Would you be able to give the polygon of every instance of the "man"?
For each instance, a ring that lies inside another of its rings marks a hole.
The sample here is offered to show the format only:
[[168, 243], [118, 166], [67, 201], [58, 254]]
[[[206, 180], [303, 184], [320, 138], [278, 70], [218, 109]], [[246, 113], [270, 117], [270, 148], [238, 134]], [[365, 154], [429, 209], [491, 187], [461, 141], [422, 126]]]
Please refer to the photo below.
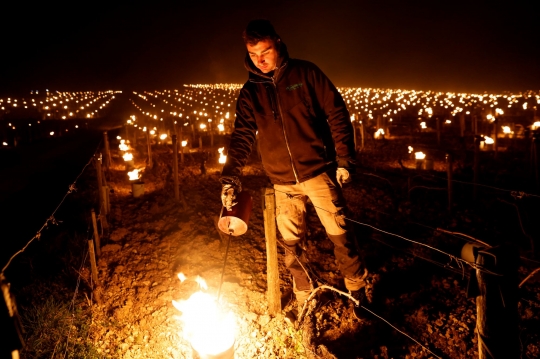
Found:
[[307, 61], [289, 58], [286, 46], [267, 20], [252, 20], [242, 34], [248, 52], [245, 61], [245, 66], [249, 73], [249, 78], [242, 89], [237, 100], [235, 128], [231, 138], [227, 160], [221, 176], [223, 205], [230, 210], [241, 187], [239, 176], [249, 156], [258, 131], [259, 148], [264, 168], [275, 189], [277, 225], [285, 245], [285, 264], [293, 277], [293, 288], [300, 311], [314, 286], [301, 263], [303, 259], [301, 246], [306, 234], [305, 216], [307, 198], [313, 204], [330, 240], [334, 243], [334, 253], [347, 288], [355, 298], [363, 299], [367, 272], [359, 259], [354, 238], [344, 219], [345, 202], [341, 188], [342, 183], [350, 181], [348, 169], [352, 168], [355, 155], [353, 130], [345, 103], [336, 88], [317, 66]]

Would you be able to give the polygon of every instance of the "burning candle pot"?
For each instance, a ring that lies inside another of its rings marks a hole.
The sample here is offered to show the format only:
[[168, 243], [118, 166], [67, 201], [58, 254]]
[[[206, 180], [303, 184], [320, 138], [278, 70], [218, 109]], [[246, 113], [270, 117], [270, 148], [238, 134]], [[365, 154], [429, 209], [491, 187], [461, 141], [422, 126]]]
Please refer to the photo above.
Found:
[[[208, 289], [205, 280], [197, 276], [196, 282], [200, 285], [200, 290], [194, 293], [186, 300], [172, 301], [174, 307], [179, 310], [182, 314], [178, 319], [182, 322], [182, 335], [190, 344], [193, 350], [199, 355], [201, 359], [227, 359], [234, 358], [235, 333], [236, 329], [235, 318], [232, 312], [223, 310], [223, 305], [219, 305], [215, 297], [203, 291]], [[182, 283], [186, 278], [183, 273], [179, 273], [178, 277]]]
[[139, 169], [135, 169], [129, 172], [128, 173], [129, 179], [131, 183], [132, 187], [132, 194], [134, 198], [136, 198], [141, 197], [144, 193], [144, 184], [145, 183], [140, 180], [140, 173]]
[[222, 147], [218, 149], [219, 154], [219, 158], [218, 160], [219, 164], [225, 164], [226, 162], [227, 156], [223, 154], [224, 148], [225, 147]]
[[426, 156], [427, 155], [422, 152], [415, 152], [416, 165], [416, 169], [419, 170], [423, 169]]
[[121, 157], [123, 157], [125, 164], [125, 168], [128, 170], [133, 170], [134, 168], [134, 163], [133, 154], [128, 152], [127, 152]]
[[483, 140], [481, 140], [480, 145], [480, 150], [485, 151], [489, 151], [493, 150], [494, 144], [494, 139], [488, 136], [483, 136]]

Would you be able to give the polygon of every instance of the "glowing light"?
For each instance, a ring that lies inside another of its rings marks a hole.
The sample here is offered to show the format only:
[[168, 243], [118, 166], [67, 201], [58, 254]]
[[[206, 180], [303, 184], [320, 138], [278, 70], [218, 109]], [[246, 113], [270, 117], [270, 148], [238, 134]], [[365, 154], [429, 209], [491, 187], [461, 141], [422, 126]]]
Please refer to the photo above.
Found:
[[535, 121], [537, 122], [534, 122], [532, 126], [532, 130], [535, 130], [540, 128], [540, 121]]
[[161, 139], [159, 140], [165, 140], [167, 138], [167, 134], [161, 134], [159, 138]]
[[7, 142], [3, 142], [2, 145], [4, 146], [8, 146], [8, 143]]
[[503, 133], [508, 134], [512, 133], [512, 132], [509, 126], [502, 126], [503, 132]]
[[412, 146], [408, 146], [408, 153], [412, 153], [414, 149], [413, 148]]
[[155, 135], [155, 130], [150, 130], [149, 134], [150, 132], [150, 135]]
[[122, 156], [125, 162], [134, 160], [133, 159], [133, 154], [128, 152], [127, 152]]
[[[203, 357], [210, 356], [215, 356], [226, 351], [233, 346], [235, 339], [236, 326], [234, 316], [232, 312], [225, 313], [217, 304], [215, 298], [209, 294], [199, 291], [192, 294], [188, 300], [172, 301], [173, 306], [183, 313], [179, 318], [183, 325], [183, 333], [184, 339], [188, 340], [196, 351]], [[199, 276], [196, 281], [204, 288], [201, 284], [205, 282]]]
[[219, 131], [221, 132], [225, 130], [223, 129], [225, 129], [223, 124], [219, 123], [221, 124], [217, 124], [219, 125], [217, 126]]
[[129, 177], [129, 180], [132, 181], [138, 180], [140, 178], [140, 174], [138, 169], [134, 169], [134, 170], [127, 173]]
[[54, 131], [51, 131], [50, 134], [50, 136], [53, 136], [54, 135]]
[[490, 137], [486, 136], [484, 136], [485, 140], [484, 139], [485, 144], [494, 144], [494, 139]]
[[129, 147], [125, 142], [125, 140], [121, 140], [121, 143], [119, 145], [119, 149], [122, 151], [128, 151]]
[[178, 279], [182, 282], [180, 283], [182, 283], [187, 279], [185, 275], [183, 275], [185, 274], [181, 272], [177, 274]]
[[200, 129], [205, 129], [207, 127], [206, 124], [200, 124]]
[[426, 122], [421, 122], [420, 125], [422, 129], [426, 129], [427, 127]]
[[183, 147], [185, 147], [186, 146], [188, 141], [186, 140], [185, 140], [181, 141], [182, 148]]
[[374, 134], [374, 136], [376, 139], [380, 137], [384, 136], [385, 133], [383, 129], [381, 128], [379, 128]]
[[495, 118], [493, 115], [489, 114], [486, 116], [487, 120], [488, 120], [492, 122], [496, 119]]
[[422, 152], [416, 152], [415, 155], [415, 159], [420, 160], [424, 160], [426, 156], [427, 155]]
[[222, 164], [226, 163], [227, 156], [223, 154], [224, 148], [225, 147], [222, 147], [218, 149], [218, 151], [220, 155], [218, 161], [221, 165]]

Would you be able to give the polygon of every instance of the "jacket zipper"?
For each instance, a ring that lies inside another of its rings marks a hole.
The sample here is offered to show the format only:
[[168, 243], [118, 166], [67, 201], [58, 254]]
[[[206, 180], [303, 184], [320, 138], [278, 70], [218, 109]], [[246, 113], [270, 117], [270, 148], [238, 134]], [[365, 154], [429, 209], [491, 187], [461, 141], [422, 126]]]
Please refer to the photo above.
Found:
[[274, 86], [276, 97], [276, 101], [280, 117], [281, 117], [282, 127], [283, 132], [286, 145], [288, 152], [290, 157], [292, 170], [296, 180], [296, 183], [299, 183], [297, 172], [295, 168], [292, 155], [290, 149], [288, 138], [285, 130], [284, 119], [283, 117], [279, 99], [277, 88], [274, 77], [272, 77], [272, 82]]

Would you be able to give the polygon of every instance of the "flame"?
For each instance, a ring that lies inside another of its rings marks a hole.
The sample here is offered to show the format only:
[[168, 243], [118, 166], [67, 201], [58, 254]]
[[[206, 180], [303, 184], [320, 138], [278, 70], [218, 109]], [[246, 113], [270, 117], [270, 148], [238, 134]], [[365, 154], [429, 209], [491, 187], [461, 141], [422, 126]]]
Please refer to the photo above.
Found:
[[226, 157], [223, 153], [224, 149], [224, 147], [222, 147], [218, 149], [218, 151], [220, 155], [218, 162], [221, 164], [222, 164], [226, 163], [227, 155]]
[[167, 138], [167, 134], [161, 134], [160, 137], [161, 140], [165, 140]]
[[384, 135], [385, 133], [383, 129], [381, 128], [380, 128], [374, 133], [374, 137], [377, 138], [378, 138]]
[[123, 156], [124, 161], [132, 161], [133, 159], [133, 154], [128, 152], [126, 152]]
[[503, 132], [503, 133], [507, 134], [511, 134], [512, 132], [509, 126], [502, 126]]
[[181, 282], [182, 283], [187, 279], [185, 275], [181, 272], [180, 272], [177, 274], [178, 278]]
[[182, 148], [183, 146], [184, 148], [187, 144], [187, 140], [185, 140], [181, 141]]
[[420, 125], [422, 129], [426, 129], [427, 127], [426, 122], [421, 122]]
[[[190, 342], [192, 346], [201, 356], [210, 355], [217, 355], [229, 349], [234, 345], [236, 328], [234, 315], [230, 311], [226, 313], [221, 310], [213, 296], [199, 290], [191, 295], [188, 300], [172, 301], [173, 306], [183, 314], [179, 318], [183, 325], [183, 337]], [[206, 289], [206, 283], [203, 278], [197, 276], [196, 281], [202, 288]], [[183, 273], [179, 273], [178, 276], [182, 283], [186, 278]]]
[[414, 149], [413, 148], [412, 146], [408, 146], [408, 149], [409, 153], [412, 153]]
[[426, 156], [427, 155], [422, 152], [416, 152], [415, 154], [415, 158], [418, 160], [424, 160]]
[[128, 172], [129, 180], [132, 181], [138, 180], [140, 178], [139, 169], [135, 169], [132, 171]]
[[119, 147], [120, 150], [122, 151], [126, 151], [130, 148], [129, 147], [126, 143], [124, 139], [123, 138], [120, 142]]
[[540, 121], [535, 121], [537, 122], [534, 122], [532, 126], [532, 130], [535, 130], [540, 128]]
[[485, 144], [494, 144], [494, 139], [490, 137], [486, 136], [484, 136], [485, 138]]

